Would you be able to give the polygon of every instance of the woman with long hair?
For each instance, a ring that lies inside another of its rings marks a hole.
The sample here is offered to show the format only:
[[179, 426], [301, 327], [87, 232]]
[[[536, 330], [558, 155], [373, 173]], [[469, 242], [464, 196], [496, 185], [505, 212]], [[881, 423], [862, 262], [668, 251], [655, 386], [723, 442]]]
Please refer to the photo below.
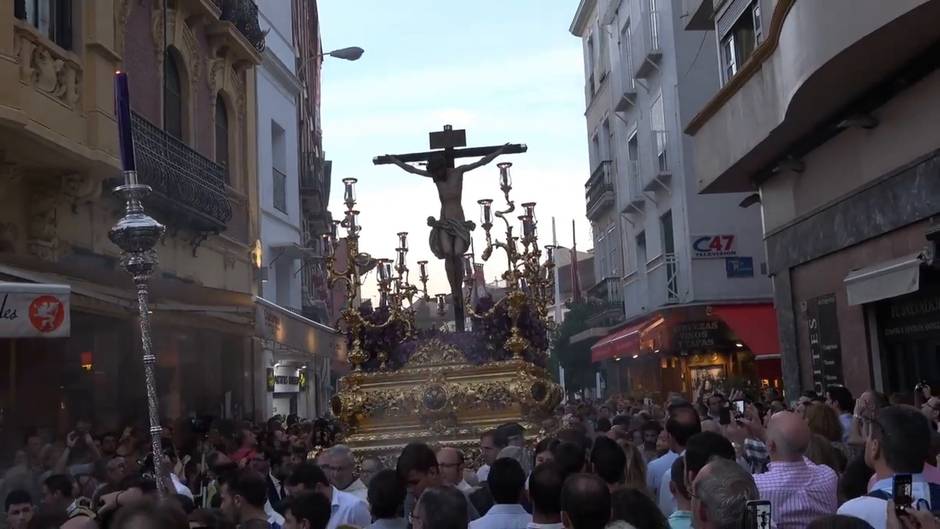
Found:
[[841, 468], [834, 469], [838, 472], [844, 470], [845, 462], [853, 458], [854, 454], [842, 441], [843, 437], [842, 426], [836, 413], [832, 408], [824, 404], [810, 404], [805, 407], [804, 417], [812, 433], [820, 436], [824, 438], [830, 443], [831, 447], [839, 453], [840, 457]]
[[632, 443], [626, 440], [617, 439], [617, 442], [623, 450], [626, 456], [626, 462], [624, 475], [625, 477], [624, 486], [627, 488], [634, 488], [638, 490], [647, 490], [646, 479], [646, 463], [642, 452]]

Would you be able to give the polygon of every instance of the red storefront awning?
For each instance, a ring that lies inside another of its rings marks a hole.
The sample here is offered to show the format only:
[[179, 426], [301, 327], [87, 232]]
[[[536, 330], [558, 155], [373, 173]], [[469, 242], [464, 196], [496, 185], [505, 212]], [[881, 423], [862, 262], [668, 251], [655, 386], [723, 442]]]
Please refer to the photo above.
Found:
[[779, 337], [776, 315], [772, 304], [766, 303], [762, 304], [722, 305], [711, 306], [712, 314], [722, 319], [755, 356], [759, 360], [763, 357], [770, 357], [775, 358], [780, 354]]
[[636, 354], [639, 353], [641, 329], [648, 322], [644, 321], [637, 324], [623, 328], [599, 340], [591, 349], [591, 354], [592, 362], [598, 362], [610, 358]]

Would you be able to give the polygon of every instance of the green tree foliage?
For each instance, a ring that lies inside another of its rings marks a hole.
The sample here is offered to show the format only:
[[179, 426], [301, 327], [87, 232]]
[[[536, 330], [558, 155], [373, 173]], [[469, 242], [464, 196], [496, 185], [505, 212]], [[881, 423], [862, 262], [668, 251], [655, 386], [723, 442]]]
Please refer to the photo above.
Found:
[[595, 301], [589, 301], [580, 303], [569, 303], [567, 312], [563, 323], [556, 327], [552, 342], [553, 346], [551, 355], [553, 362], [561, 365], [565, 370], [565, 386], [567, 391], [572, 392], [594, 386], [590, 347], [594, 343], [591, 339], [572, 344], [570, 338], [590, 328], [588, 321], [594, 316], [609, 308], [606, 304]]

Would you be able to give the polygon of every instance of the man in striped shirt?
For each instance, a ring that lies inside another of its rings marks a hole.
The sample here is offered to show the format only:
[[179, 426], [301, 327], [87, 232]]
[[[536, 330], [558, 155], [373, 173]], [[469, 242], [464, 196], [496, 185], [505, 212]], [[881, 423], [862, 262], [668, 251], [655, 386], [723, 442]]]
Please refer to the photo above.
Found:
[[803, 456], [811, 440], [811, 430], [799, 415], [789, 412], [779, 412], [769, 420], [767, 432], [767, 445], [770, 458], [769, 471], [753, 476], [762, 499], [770, 501], [773, 505], [772, 516], [778, 529], [802, 529], [819, 516], [834, 513], [838, 507], [837, 494], [838, 477], [834, 471], [826, 466], [814, 464]]

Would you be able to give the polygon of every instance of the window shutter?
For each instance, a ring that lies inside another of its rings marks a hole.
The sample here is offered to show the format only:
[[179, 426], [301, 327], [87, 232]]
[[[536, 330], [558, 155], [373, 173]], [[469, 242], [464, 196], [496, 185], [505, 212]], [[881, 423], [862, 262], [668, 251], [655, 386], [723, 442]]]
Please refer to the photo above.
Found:
[[716, 24], [719, 38], [719, 40], [723, 40], [733, 26], [751, 5], [755, 0], [731, 0], [725, 10], [719, 17]]

